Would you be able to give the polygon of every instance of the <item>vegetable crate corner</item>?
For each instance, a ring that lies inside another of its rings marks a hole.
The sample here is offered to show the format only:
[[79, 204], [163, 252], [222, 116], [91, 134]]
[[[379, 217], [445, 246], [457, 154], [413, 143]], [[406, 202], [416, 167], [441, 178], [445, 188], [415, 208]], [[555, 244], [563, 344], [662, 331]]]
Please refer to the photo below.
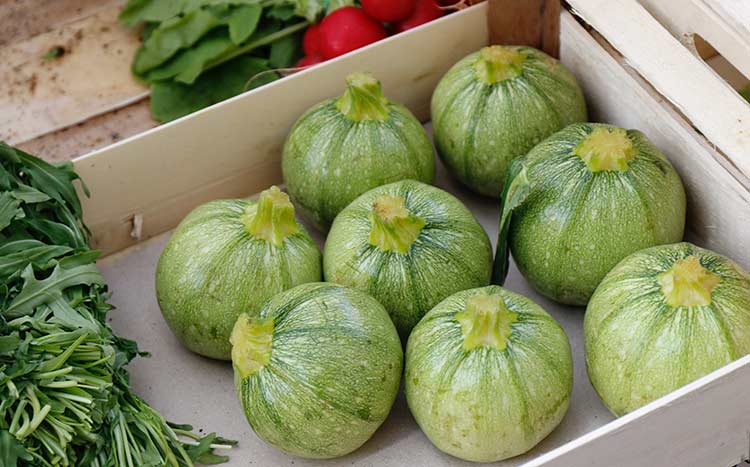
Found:
[[[750, 460], [750, 232], [749, 105], [679, 38], [691, 29], [690, 14], [663, 20], [672, 2], [571, 0], [566, 8], [552, 0], [489, 0], [274, 82], [75, 160], [73, 165], [51, 166], [6, 145], [0, 146], [0, 281], [0, 395], [0, 460], [10, 465], [188, 465], [225, 462], [229, 465], [465, 465], [469, 461], [529, 467], [681, 465], [728, 467]], [[743, 42], [714, 14], [711, 28], [698, 30], [728, 62], [741, 68]], [[690, 0], [684, 11], [698, 12], [710, 0]], [[14, 360], [34, 362], [21, 372]], [[93, 443], [100, 430], [112, 440]]]

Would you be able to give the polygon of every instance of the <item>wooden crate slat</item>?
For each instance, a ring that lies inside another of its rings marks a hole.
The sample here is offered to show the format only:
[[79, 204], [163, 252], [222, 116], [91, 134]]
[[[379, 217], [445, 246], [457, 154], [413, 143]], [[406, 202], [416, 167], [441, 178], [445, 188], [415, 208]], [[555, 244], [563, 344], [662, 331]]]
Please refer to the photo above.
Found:
[[725, 82], [717, 77], [714, 71], [685, 48], [640, 5], [634, 0], [569, 0], [575, 12], [607, 39], [620, 54], [661, 94], [671, 101], [695, 127], [699, 129], [746, 177], [750, 177], [750, 106]]

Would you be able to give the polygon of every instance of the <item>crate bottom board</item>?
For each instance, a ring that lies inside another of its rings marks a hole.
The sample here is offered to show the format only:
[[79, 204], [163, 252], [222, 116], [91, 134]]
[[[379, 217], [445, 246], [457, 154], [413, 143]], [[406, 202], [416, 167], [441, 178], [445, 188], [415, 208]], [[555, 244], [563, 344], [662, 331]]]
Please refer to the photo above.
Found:
[[[410, 413], [402, 390], [386, 422], [362, 448], [343, 458], [325, 461], [310, 461], [290, 456], [267, 445], [254, 434], [246, 421], [235, 393], [231, 363], [217, 361], [201, 357], [184, 348], [171, 333], [162, 317], [156, 300], [154, 281], [156, 265], [160, 254], [170, 235], [166, 233], [100, 261], [99, 265], [113, 293], [112, 302], [118, 309], [111, 313], [113, 329], [119, 334], [137, 340], [141, 349], [152, 353], [152, 358], [136, 360], [130, 367], [132, 384], [136, 391], [170, 420], [179, 423], [189, 423], [206, 432], [219, 432], [222, 436], [239, 440], [239, 445], [228, 453], [232, 460], [226, 466], [241, 466], [324, 465], [328, 466], [361, 465], [395, 466], [400, 465], [477, 465], [462, 461], [437, 450], [420, 430]], [[529, 297], [550, 313], [564, 328], [571, 342], [574, 360], [574, 386], [570, 409], [560, 426], [530, 453], [498, 464], [507, 467], [519, 465], [606, 424], [614, 418], [599, 400], [586, 375], [582, 334], [583, 308], [567, 307], [555, 303], [534, 292], [513, 264], [506, 287]], [[444, 168], [440, 165], [436, 185], [453, 193], [466, 204], [483, 225], [494, 245], [497, 237], [498, 203], [472, 194], [447, 175]], [[311, 228], [314, 239], [322, 246], [323, 235]]]

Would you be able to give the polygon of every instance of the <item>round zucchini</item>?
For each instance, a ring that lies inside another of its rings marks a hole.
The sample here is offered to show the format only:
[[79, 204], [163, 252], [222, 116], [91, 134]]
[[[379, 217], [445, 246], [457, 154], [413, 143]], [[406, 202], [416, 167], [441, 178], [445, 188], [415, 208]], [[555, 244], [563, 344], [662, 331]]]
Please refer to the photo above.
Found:
[[425, 313], [446, 297], [458, 291], [489, 284], [492, 266], [492, 252], [490, 243], [484, 230], [468, 209], [457, 199], [443, 190], [412, 180], [406, 180], [376, 188], [359, 197], [338, 215], [330, 231], [324, 251], [324, 275], [327, 281], [339, 283], [368, 292], [386, 307], [405, 343], [411, 330]]
[[525, 154], [540, 141], [571, 123], [587, 120], [586, 105], [581, 91], [574, 76], [556, 60], [540, 51], [529, 47], [494, 45], [483, 49], [466, 57], [453, 66], [442, 79], [433, 94], [431, 107], [434, 138], [438, 153], [454, 175], [463, 183], [478, 193], [494, 197], [501, 195], [509, 166], [514, 159]]
[[282, 164], [284, 179], [291, 196], [305, 217], [321, 230], [327, 230], [337, 214], [359, 195], [378, 186], [404, 179], [415, 179], [431, 184], [435, 174], [435, 157], [431, 143], [421, 123], [402, 105], [384, 98], [379, 82], [369, 74], [355, 73], [347, 77], [347, 88], [342, 96], [325, 101], [311, 108], [295, 123], [284, 145]]
[[750, 276], [731, 260], [714, 252], [685, 243], [648, 248], [628, 256], [608, 274], [597, 289], [585, 311], [584, 330], [587, 368], [590, 381], [605, 404], [617, 417], [630, 412], [741, 357], [750, 353]]
[[230, 359], [230, 334], [238, 316], [244, 312], [256, 315], [263, 303], [277, 293], [303, 283], [321, 281], [321, 252], [302, 226], [295, 218], [293, 207], [287, 195], [274, 186], [262, 193], [258, 201], [232, 200], [218, 200], [207, 203], [195, 209], [180, 223], [161, 254], [156, 271], [156, 290], [158, 302], [165, 320], [176, 337], [189, 349], [204, 356], [226, 360]]
[[440, 450], [463, 459], [480, 462], [494, 462], [527, 452], [544, 438], [561, 422], [568, 408], [573, 382], [573, 362], [568, 338], [559, 324], [540, 307], [527, 298], [497, 286], [490, 286], [456, 293], [432, 309], [414, 329], [409, 339], [406, 352], [405, 388], [408, 404], [418, 424], [428, 437]]
[[[537, 291], [564, 304], [585, 305], [604, 276], [625, 256], [647, 247], [677, 242], [683, 239], [686, 208], [685, 192], [679, 176], [663, 154], [638, 130], [627, 130], [604, 124], [581, 123], [570, 125], [538, 145], [513, 168], [519, 170], [504, 197], [502, 223], [510, 223], [502, 227], [496, 266], [500, 266], [506, 255], [502, 253], [507, 240], [518, 268]], [[494, 282], [500, 283], [502, 274], [496, 274]]]
[[265, 441], [281, 450], [306, 458], [331, 458], [345, 455], [355, 450], [368, 440], [388, 415], [398, 391], [402, 371], [403, 355], [397, 332], [383, 307], [373, 298], [359, 291], [328, 283], [313, 283], [299, 286], [276, 296], [267, 303], [256, 317], [245, 314], [240, 316], [232, 333], [232, 358], [238, 395], [247, 418], [255, 433]]

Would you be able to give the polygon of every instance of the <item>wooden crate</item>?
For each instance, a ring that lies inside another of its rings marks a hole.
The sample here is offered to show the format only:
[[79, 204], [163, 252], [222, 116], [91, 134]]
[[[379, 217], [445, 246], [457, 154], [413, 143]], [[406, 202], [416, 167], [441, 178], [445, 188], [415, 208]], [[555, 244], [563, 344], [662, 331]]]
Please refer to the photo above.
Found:
[[[745, 265], [750, 264], [750, 165], [746, 134], [750, 108], [699, 59], [689, 51], [635, 0], [570, 0], [570, 5], [585, 25], [566, 10], [559, 14], [550, 1], [493, 0], [250, 92], [76, 160], [76, 168], [89, 185], [93, 196], [83, 204], [87, 222], [93, 230], [95, 244], [108, 254], [125, 250], [104, 260], [105, 274], [116, 282], [115, 293], [130, 297], [121, 301], [126, 307], [139, 305], [141, 291], [126, 288], [129, 279], [150, 274], [163, 236], [144, 242], [172, 228], [195, 206], [215, 198], [248, 196], [280, 180], [280, 149], [291, 124], [310, 105], [339, 93], [345, 75], [356, 70], [369, 70], [380, 78], [388, 96], [405, 104], [423, 120], [428, 118], [430, 96], [438, 80], [455, 61], [489, 42], [488, 17], [516, 27], [493, 31], [493, 40], [531, 42], [553, 50], [559, 45], [561, 60], [576, 74], [583, 87], [593, 119], [642, 130], [670, 158], [682, 176], [689, 194], [689, 227], [694, 241], [729, 255]], [[503, 462], [503, 466], [611, 466], [626, 467], [668, 465], [704, 467], [733, 465], [749, 458], [750, 440], [750, 358], [746, 357], [618, 420], [591, 419], [602, 408], [572, 407], [565, 423], [544, 443], [524, 457]], [[227, 370], [171, 346], [162, 371], [138, 362], [133, 379], [155, 406], [177, 420], [191, 419], [200, 411], [191, 404], [200, 400], [200, 383], [183, 385], [179, 401], [160, 396], [173, 391], [171, 381], [163, 381], [167, 374], [178, 378], [191, 371], [203, 373], [189, 377], [213, 382], [226, 376]], [[402, 428], [401, 433], [411, 434], [394, 457], [381, 458], [379, 452], [365, 450], [331, 465], [359, 462], [374, 464], [451, 465], [456, 461], [432, 450], [424, 437]], [[121, 311], [115, 323], [155, 344], [171, 339], [153, 306], [153, 297], [147, 297], [147, 327], [126, 324], [128, 311]], [[240, 441], [254, 445], [253, 455], [269, 463], [290, 463], [249, 438]], [[474, 204], [485, 213], [484, 222], [496, 222], [495, 207], [485, 201]], [[578, 358], [576, 391], [590, 391]], [[681, 75], [715, 80], [707, 91]], [[221, 416], [242, 417], [235, 406], [217, 408]], [[572, 342], [580, 357], [580, 327]], [[140, 374], [163, 379], [137, 383]], [[231, 465], [246, 465], [247, 458], [239, 458]], [[581, 326], [579, 317], [573, 317], [570, 326]], [[162, 392], [151, 387], [161, 384]]]

